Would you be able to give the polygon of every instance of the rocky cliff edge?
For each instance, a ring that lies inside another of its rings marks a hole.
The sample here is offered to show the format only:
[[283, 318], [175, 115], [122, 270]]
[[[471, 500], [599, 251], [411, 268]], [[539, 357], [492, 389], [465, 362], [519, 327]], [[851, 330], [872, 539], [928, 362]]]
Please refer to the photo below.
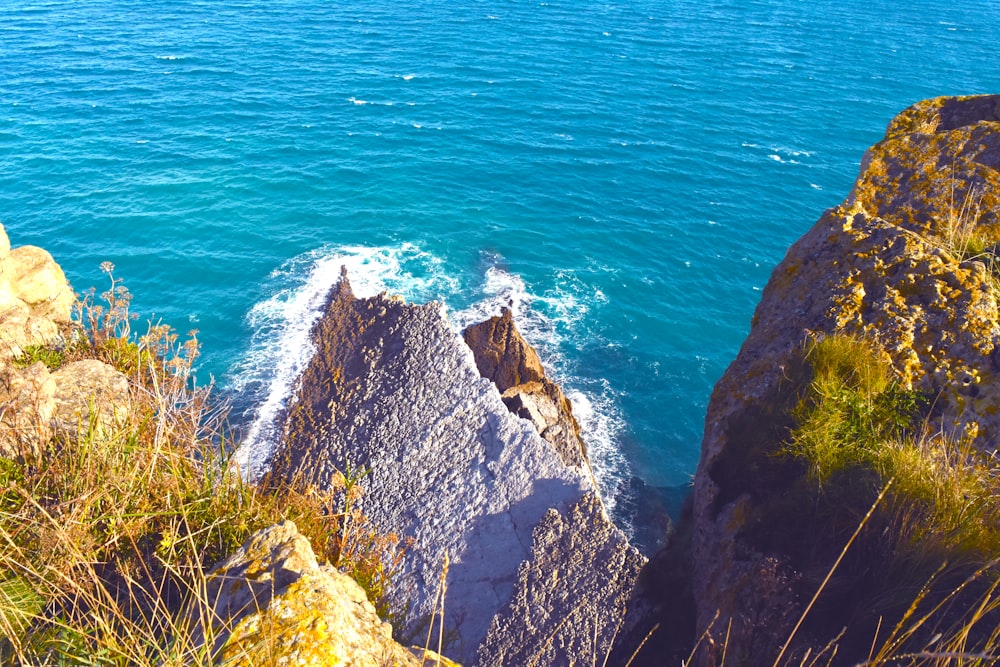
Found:
[[728, 656], [745, 664], [770, 664], [812, 591], [800, 584], [815, 575], [804, 570], [803, 559], [761, 537], [759, 508], [782, 492], [791, 477], [805, 474], [801, 467], [773, 465], [775, 450], [792, 425], [780, 406], [789, 404], [790, 379], [806, 343], [837, 333], [871, 341], [891, 358], [893, 373], [903, 389], [916, 389], [933, 402], [931, 429], [985, 451], [995, 451], [1000, 430], [1000, 323], [997, 306], [997, 246], [1000, 234], [1000, 96], [938, 98], [916, 104], [892, 120], [883, 139], [865, 154], [856, 184], [844, 203], [825, 212], [813, 228], [794, 244], [772, 274], [739, 355], [715, 387], [706, 417], [703, 447], [694, 487], [693, 584], [699, 629], [713, 624], [717, 642], [728, 636]]

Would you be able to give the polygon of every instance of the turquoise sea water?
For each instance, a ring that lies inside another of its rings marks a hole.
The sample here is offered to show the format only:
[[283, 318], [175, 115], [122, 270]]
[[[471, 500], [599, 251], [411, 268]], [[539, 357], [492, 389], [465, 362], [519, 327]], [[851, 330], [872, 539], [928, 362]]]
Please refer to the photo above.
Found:
[[198, 329], [204, 352], [199, 372], [233, 397], [236, 422], [249, 428], [260, 409], [274, 409], [303, 356], [305, 330], [316, 301], [346, 262], [360, 291], [388, 289], [415, 300], [442, 299], [459, 325], [513, 302], [517, 319], [572, 395], [607, 493], [633, 473], [655, 486], [683, 485], [694, 471], [710, 389], [737, 351], [770, 270], [793, 241], [850, 189], [860, 158], [895, 113], [923, 97], [1000, 91], [1000, 1], [640, 0], [627, 3], [494, 1], [418, 2], [301, 0], [220, 2], [183, 0], [85, 1], [0, 4], [0, 218], [15, 244], [36, 244], [51, 250], [78, 290], [106, 284], [98, 264], [108, 259], [135, 294], [135, 310], [185, 330]]

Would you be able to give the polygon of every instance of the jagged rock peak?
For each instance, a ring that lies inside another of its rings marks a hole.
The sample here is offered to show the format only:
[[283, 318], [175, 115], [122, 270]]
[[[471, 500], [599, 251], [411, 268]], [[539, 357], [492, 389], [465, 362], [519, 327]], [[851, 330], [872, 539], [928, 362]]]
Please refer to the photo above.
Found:
[[472, 350], [480, 373], [495, 383], [501, 393], [513, 387], [524, 383], [541, 381], [545, 376], [545, 372], [537, 352], [522, 336], [515, 326], [511, 310], [503, 307], [500, 316], [494, 316], [478, 324], [470, 326], [464, 331], [464, 339]]
[[504, 403], [512, 413], [531, 422], [544, 439], [552, 445], [567, 465], [589, 467], [586, 447], [581, 435], [580, 427], [572, 412], [572, 405], [558, 385], [547, 377], [537, 352], [523, 337], [517, 329], [510, 309], [502, 308], [501, 314], [466, 328], [463, 334], [466, 343], [472, 351], [480, 374], [493, 382], [501, 393]]
[[[348, 281], [341, 279], [312, 333], [317, 352], [300, 378], [281, 427], [285, 442], [275, 455], [272, 474], [304, 479], [322, 487], [330, 485], [339, 471], [371, 469], [362, 482], [365, 492], [358, 506], [379, 532], [395, 534], [412, 541], [388, 595], [398, 610], [406, 610], [397, 631], [403, 636], [417, 636], [435, 611], [435, 599], [443, 564], [448, 559], [445, 636], [451, 638], [445, 653], [472, 665], [496, 615], [502, 614], [530, 581], [519, 577], [519, 570], [534, 558], [534, 531], [553, 512], [567, 516], [578, 501], [595, 490], [589, 472], [565, 465], [551, 445], [527, 422], [508, 412], [495, 385], [480, 376], [471, 351], [453, 331], [440, 304], [412, 305], [384, 295], [360, 299], [351, 296]], [[616, 573], [614, 590], [626, 595], [634, 583], [634, 573], [622, 563], [599, 563], [581, 553], [573, 557], [582, 579], [597, 579], [606, 568]], [[623, 538], [601, 509], [579, 527], [581, 544], [596, 544]], [[594, 624], [564, 623], [550, 619], [538, 631], [568, 637], [581, 633], [593, 636]], [[589, 604], [592, 587], [568, 586], [561, 601], [568, 606]]]

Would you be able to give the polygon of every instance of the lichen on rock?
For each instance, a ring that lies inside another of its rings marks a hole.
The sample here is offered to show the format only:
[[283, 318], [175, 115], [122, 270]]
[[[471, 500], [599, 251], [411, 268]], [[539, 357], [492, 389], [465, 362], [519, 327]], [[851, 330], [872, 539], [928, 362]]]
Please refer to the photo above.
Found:
[[194, 648], [212, 641], [211, 653], [222, 664], [232, 667], [251, 667], [263, 664], [327, 667], [352, 666], [358, 667], [409, 666], [436, 664], [452, 667], [456, 664], [432, 652], [406, 648], [392, 640], [392, 628], [380, 619], [358, 583], [332, 567], [319, 564], [307, 539], [299, 533], [294, 523], [286, 521], [253, 534], [236, 553], [213, 569], [206, 582], [206, 595], [199, 600], [213, 601], [211, 609], [196, 606], [188, 611], [187, 623], [191, 630], [191, 641]]

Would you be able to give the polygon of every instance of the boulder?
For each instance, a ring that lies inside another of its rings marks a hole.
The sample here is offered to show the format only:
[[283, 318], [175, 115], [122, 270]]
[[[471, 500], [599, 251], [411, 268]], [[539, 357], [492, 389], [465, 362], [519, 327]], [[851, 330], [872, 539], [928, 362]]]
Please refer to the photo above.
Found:
[[4, 260], [9, 258], [11, 249], [9, 238], [2, 224], [0, 224], [0, 261]]
[[67, 323], [71, 321], [72, 307], [75, 300], [75, 296], [62, 270], [47, 251], [33, 246], [21, 246], [10, 251], [12, 277], [11, 281], [15, 294], [31, 308], [34, 315], [47, 318], [57, 323]]
[[37, 362], [22, 370], [7, 366], [0, 373], [0, 443], [0, 458], [21, 459], [33, 459], [40, 455], [40, 446], [52, 436], [51, 423], [56, 407], [56, 385], [44, 363]]
[[742, 664], [771, 664], [814, 588], [812, 566], [781, 544], [789, 545], [789, 527], [763, 525], [759, 507], [778, 501], [789, 482], [805, 474], [801, 466], [781, 463], [773, 454], [791, 428], [788, 406], [794, 404], [794, 367], [807, 340], [836, 333], [876, 340], [891, 359], [899, 383], [935, 398], [931, 428], [963, 439], [991, 452], [1000, 438], [1000, 328], [995, 290], [989, 285], [997, 274], [996, 244], [1000, 241], [1000, 96], [930, 99], [906, 110], [890, 123], [885, 138], [866, 153], [858, 180], [844, 204], [828, 211], [791, 249], [773, 273], [754, 316], [750, 333], [739, 353], [713, 391], [706, 417], [702, 453], [694, 484], [692, 558], [698, 632], [711, 625], [716, 647], [728, 638], [727, 657]]
[[[212, 655], [227, 665], [248, 667], [263, 664], [377, 667], [384, 665], [411, 666], [440, 664], [450, 667], [456, 664], [431, 652], [406, 648], [393, 641], [391, 626], [381, 620], [357, 583], [331, 566], [319, 564], [308, 541], [291, 521], [285, 521], [254, 534], [235, 554], [213, 569], [207, 580], [205, 600], [213, 601], [210, 611], [196, 606], [188, 612], [189, 639], [195, 649], [211, 642]], [[204, 619], [214, 619], [211, 629], [204, 627]]]
[[94, 433], [106, 432], [127, 414], [130, 401], [130, 387], [127, 378], [112, 366], [98, 360], [89, 359], [67, 363], [51, 374], [51, 379], [54, 385], [54, 409], [52, 417], [52, 428], [75, 439], [81, 428], [86, 431], [93, 425]]
[[0, 224], [0, 362], [20, 356], [28, 346], [51, 345], [60, 339], [63, 328], [70, 323], [75, 296], [61, 269], [46, 251], [32, 246], [17, 247], [12, 250], [5, 230]]

